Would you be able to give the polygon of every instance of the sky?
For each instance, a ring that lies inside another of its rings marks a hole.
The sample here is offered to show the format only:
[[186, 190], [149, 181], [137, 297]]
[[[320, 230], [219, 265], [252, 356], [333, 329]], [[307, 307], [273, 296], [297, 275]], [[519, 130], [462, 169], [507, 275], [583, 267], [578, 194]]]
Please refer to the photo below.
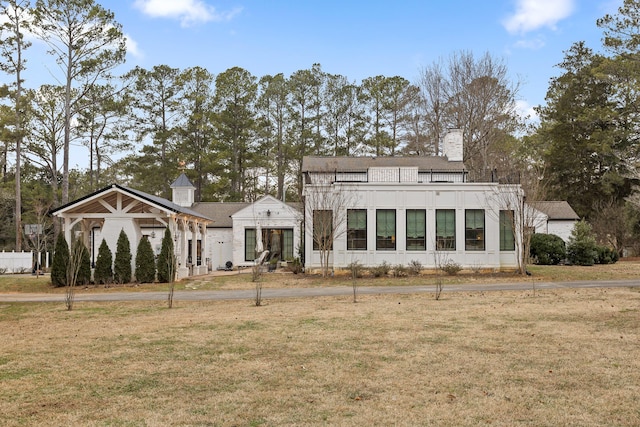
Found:
[[[198, 65], [215, 75], [235, 66], [242, 67], [258, 78], [268, 74], [282, 73], [286, 76], [319, 62], [324, 72], [343, 75], [353, 82], [378, 75], [403, 77], [416, 84], [422, 69], [439, 61], [445, 62], [456, 52], [471, 52], [478, 58], [486, 53], [506, 64], [512, 81], [519, 82], [518, 105], [523, 114], [532, 113], [532, 107], [544, 104], [549, 80], [562, 72], [556, 66], [573, 43], [583, 41], [595, 51], [601, 50], [602, 30], [596, 26], [596, 20], [608, 13], [615, 13], [623, 0], [288, 0], [95, 0], [114, 13], [126, 36], [128, 49], [126, 63], [120, 68], [122, 73], [136, 66], [150, 69], [159, 64], [182, 69]], [[49, 69], [51, 61], [40, 46], [40, 57], [30, 57], [24, 76], [29, 87], [29, 78], [36, 80]], [[34, 50], [38, 53], [38, 41], [34, 41]]]
[[378, 75], [401, 76], [416, 84], [422, 69], [438, 61], [446, 61], [455, 52], [468, 51], [479, 57], [485, 53], [504, 61], [513, 80], [520, 82], [519, 104], [523, 112], [543, 103], [550, 78], [561, 73], [556, 66], [574, 42], [582, 41], [595, 50], [601, 50], [602, 31], [596, 25], [596, 20], [608, 13], [615, 13], [623, 0], [322, 0], [99, 0], [100, 5], [114, 12], [128, 39], [127, 68], [137, 65], [147, 68], [162, 64], [182, 69], [199, 65], [216, 74], [238, 65], [258, 77], [282, 72], [286, 76], [319, 62], [325, 72], [343, 75], [355, 82]]

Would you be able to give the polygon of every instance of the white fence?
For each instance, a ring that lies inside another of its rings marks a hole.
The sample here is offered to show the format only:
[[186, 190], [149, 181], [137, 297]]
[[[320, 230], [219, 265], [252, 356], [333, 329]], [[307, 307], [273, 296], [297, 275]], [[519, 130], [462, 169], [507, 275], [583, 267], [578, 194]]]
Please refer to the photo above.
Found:
[[2, 251], [0, 254], [0, 271], [7, 273], [31, 273], [33, 268], [33, 251], [25, 252], [8, 252]]

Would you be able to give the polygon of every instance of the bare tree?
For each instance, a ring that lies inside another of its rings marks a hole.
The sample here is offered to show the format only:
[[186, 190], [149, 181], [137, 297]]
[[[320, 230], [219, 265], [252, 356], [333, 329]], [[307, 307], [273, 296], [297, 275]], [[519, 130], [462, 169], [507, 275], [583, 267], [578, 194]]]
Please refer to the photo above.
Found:
[[330, 256], [333, 250], [334, 241], [346, 232], [347, 207], [352, 205], [354, 194], [344, 184], [324, 182], [305, 185], [305, 216], [307, 224], [311, 224], [313, 244], [313, 249], [319, 251], [320, 255], [322, 275], [326, 278], [329, 272]]
[[75, 296], [75, 290], [82, 262], [82, 256], [85, 244], [79, 239], [71, 245], [69, 260], [69, 264], [66, 270], [66, 280], [65, 303], [67, 310], [71, 311], [73, 308]]
[[519, 123], [515, 102], [519, 87], [519, 83], [510, 81], [506, 65], [487, 53], [477, 60], [471, 52], [457, 52], [452, 55], [445, 66], [440, 61], [422, 70], [420, 85], [427, 110], [426, 117], [429, 123], [432, 144], [436, 145], [447, 128], [463, 129], [464, 141], [464, 160], [467, 167], [472, 173], [481, 175], [494, 168], [493, 157], [500, 141], [517, 130]]

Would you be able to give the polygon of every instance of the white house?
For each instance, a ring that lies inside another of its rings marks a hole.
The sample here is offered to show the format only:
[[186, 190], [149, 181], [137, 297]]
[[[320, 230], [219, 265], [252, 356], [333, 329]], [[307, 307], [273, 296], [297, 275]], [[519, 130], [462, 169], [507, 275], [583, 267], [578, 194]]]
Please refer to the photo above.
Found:
[[205, 202], [194, 204], [192, 209], [213, 219], [213, 223], [208, 227], [209, 247], [205, 249], [213, 269], [225, 268], [229, 265], [235, 267], [251, 266], [262, 251], [269, 250], [268, 259], [276, 259], [280, 261], [287, 261], [298, 257], [302, 233], [302, 214], [299, 204], [293, 203], [287, 204], [271, 196], [265, 196], [253, 203], [241, 202]]
[[468, 175], [463, 165], [461, 135], [454, 134], [444, 140], [444, 151], [449, 156], [413, 157], [306, 157], [303, 162], [305, 206], [305, 266], [309, 269], [321, 268], [322, 242], [333, 231], [319, 226], [326, 218], [330, 218], [335, 229], [328, 265], [342, 269], [356, 260], [365, 266], [375, 266], [383, 263], [408, 265], [413, 259], [429, 269], [451, 261], [465, 268], [510, 269], [519, 267], [522, 245], [519, 231], [521, 222], [523, 194], [520, 185], [495, 182], [468, 182]]
[[575, 224], [581, 219], [572, 208], [567, 201], [541, 201], [528, 203], [528, 205], [533, 209], [531, 213], [531, 222], [535, 233], [552, 234], [559, 236], [567, 243], [568, 242]]
[[181, 278], [194, 274], [204, 274], [208, 270], [202, 259], [203, 248], [208, 247], [207, 234], [207, 226], [212, 223], [211, 219], [189, 208], [143, 192], [116, 184], [113, 184], [58, 208], [52, 211], [52, 215], [62, 218], [65, 237], [69, 246], [77, 237], [81, 238], [89, 249], [92, 263], [95, 262], [99, 246], [104, 239], [113, 254], [116, 253], [118, 236], [122, 230], [128, 235], [132, 256], [132, 271], [135, 271], [135, 256], [139, 242], [143, 238], [149, 239], [155, 251], [159, 253], [164, 230], [169, 227], [174, 240], [174, 249], [178, 264], [177, 277]]

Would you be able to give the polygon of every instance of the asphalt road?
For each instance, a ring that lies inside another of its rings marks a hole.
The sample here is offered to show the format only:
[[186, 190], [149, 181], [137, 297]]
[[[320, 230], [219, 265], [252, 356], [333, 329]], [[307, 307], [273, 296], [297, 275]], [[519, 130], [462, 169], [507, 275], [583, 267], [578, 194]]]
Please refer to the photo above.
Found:
[[[290, 288], [262, 289], [262, 299], [277, 298], [294, 298], [328, 296], [343, 296], [352, 295], [353, 287], [319, 287], [315, 288]], [[238, 300], [246, 299], [251, 300], [255, 298], [255, 290], [234, 290], [216, 291], [194, 290], [174, 291], [174, 301]], [[167, 299], [167, 292], [136, 292], [84, 293], [80, 291], [75, 294], [74, 301], [81, 301], [161, 301]], [[592, 281], [557, 282], [535, 282], [535, 290], [569, 288], [603, 288], [626, 287], [640, 287], [640, 280], [630, 280]], [[515, 290], [531, 290], [533, 282], [520, 282], [518, 283], [445, 285], [442, 292], [446, 293], [457, 292], [481, 292]], [[435, 286], [382, 286], [378, 287], [364, 286], [357, 287], [358, 295], [395, 294], [430, 293], [435, 293]], [[6, 293], [0, 295], [0, 302], [65, 302], [65, 294], [44, 294]]]

